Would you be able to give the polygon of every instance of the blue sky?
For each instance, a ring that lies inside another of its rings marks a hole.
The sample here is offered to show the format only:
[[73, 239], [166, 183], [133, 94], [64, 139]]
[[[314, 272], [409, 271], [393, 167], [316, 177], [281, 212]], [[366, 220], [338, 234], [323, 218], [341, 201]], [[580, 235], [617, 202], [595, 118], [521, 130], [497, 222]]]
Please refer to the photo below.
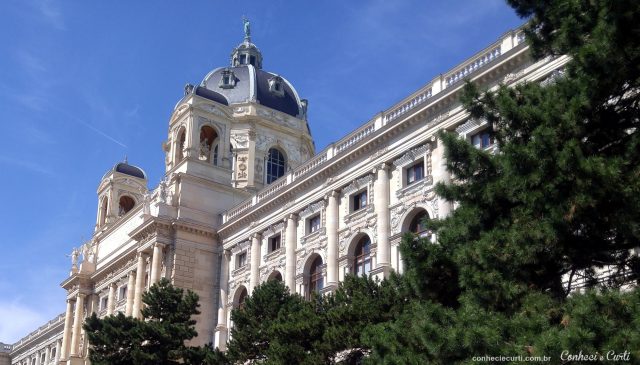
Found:
[[185, 83], [198, 84], [211, 68], [227, 65], [231, 49], [242, 41], [242, 15], [252, 20], [252, 39], [263, 53], [265, 70], [280, 73], [294, 84], [301, 97], [309, 99], [309, 121], [318, 151], [393, 104], [522, 23], [502, 0], [411, 1], [407, 0], [249, 1], [103, 1], [5, 0], [0, 3], [0, 124], [3, 135], [0, 157], [0, 200], [3, 204], [0, 227], [0, 342], [12, 343], [64, 310], [64, 293], [58, 284], [67, 277], [70, 263], [66, 253], [92, 235], [97, 206], [96, 188], [104, 172], [124, 158], [146, 170], [153, 188], [164, 172], [161, 142], [167, 138], [168, 119], [175, 103], [181, 98]]

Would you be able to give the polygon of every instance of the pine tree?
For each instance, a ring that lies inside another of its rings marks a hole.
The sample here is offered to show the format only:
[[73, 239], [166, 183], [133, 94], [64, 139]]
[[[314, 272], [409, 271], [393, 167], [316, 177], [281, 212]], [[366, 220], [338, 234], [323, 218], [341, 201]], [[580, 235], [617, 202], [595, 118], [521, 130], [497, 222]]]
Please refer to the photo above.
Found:
[[162, 279], [143, 294], [142, 300], [146, 307], [142, 310], [142, 320], [125, 316], [121, 313], [100, 319], [94, 314], [85, 321], [84, 328], [88, 336], [90, 347], [89, 354], [92, 364], [101, 365], [133, 364], [137, 365], [166, 364], [225, 364], [224, 356], [209, 346], [198, 347], [188, 346], [184, 343], [196, 336], [194, 315], [198, 315], [198, 295], [189, 290], [185, 293], [183, 289], [174, 287], [168, 280]]
[[[370, 363], [464, 363], [479, 355], [548, 355], [557, 363], [562, 350], [590, 353], [629, 350], [639, 360], [640, 339], [636, 334], [640, 317], [638, 282], [640, 266], [635, 250], [640, 246], [640, 103], [640, 3], [627, 1], [573, 1], [509, 0], [520, 16], [530, 17], [526, 33], [536, 59], [566, 54], [572, 58], [559, 77], [543, 83], [528, 83], [487, 93], [468, 83], [463, 101], [473, 118], [485, 120], [493, 127], [499, 152], [493, 154], [475, 148], [452, 133], [442, 132], [439, 136], [445, 146], [448, 170], [456, 177], [452, 185], [437, 185], [437, 193], [459, 205], [450, 217], [440, 222], [431, 222], [439, 237], [437, 246], [426, 240], [404, 239], [401, 249], [406, 262], [410, 303], [395, 320], [369, 328], [366, 341], [373, 347]], [[596, 290], [584, 294], [572, 292], [577, 278]], [[603, 279], [598, 270], [609, 269], [609, 276]], [[626, 285], [633, 286], [629, 292], [618, 291]]]

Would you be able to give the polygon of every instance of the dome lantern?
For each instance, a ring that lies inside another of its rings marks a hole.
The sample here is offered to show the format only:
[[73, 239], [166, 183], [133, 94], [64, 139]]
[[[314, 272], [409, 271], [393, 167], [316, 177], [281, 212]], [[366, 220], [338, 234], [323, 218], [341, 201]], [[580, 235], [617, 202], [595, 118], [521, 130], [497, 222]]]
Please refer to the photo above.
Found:
[[243, 42], [234, 49], [231, 54], [231, 66], [235, 67], [245, 65], [252, 65], [258, 69], [262, 69], [262, 55], [256, 45], [251, 42], [250, 29], [250, 23], [247, 18], [243, 18], [244, 28], [244, 34], [245, 34]]

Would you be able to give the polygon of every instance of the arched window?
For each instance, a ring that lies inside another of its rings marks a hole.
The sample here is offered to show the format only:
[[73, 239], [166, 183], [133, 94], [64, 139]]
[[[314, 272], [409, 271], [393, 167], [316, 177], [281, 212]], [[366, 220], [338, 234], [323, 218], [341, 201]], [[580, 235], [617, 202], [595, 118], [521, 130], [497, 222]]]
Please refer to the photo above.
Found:
[[370, 253], [371, 243], [369, 236], [365, 235], [358, 242], [355, 249], [354, 270], [354, 274], [359, 276], [363, 276], [368, 275], [371, 270], [371, 257]]
[[214, 129], [210, 126], [203, 126], [201, 129], [200, 134], [199, 151], [198, 156], [200, 160], [208, 162], [211, 161], [212, 151], [212, 145], [217, 137], [217, 134]]
[[105, 225], [108, 212], [108, 198], [104, 197], [101, 204], [99, 216], [99, 226]]
[[411, 221], [409, 227], [409, 231], [421, 237], [428, 236], [430, 234], [428, 230], [425, 225], [426, 220], [429, 218], [427, 212], [424, 210], [422, 210], [416, 214]]
[[286, 162], [285, 158], [281, 151], [276, 148], [271, 148], [268, 152], [268, 157], [266, 167], [266, 183], [269, 184], [276, 180], [285, 174], [285, 170]]
[[268, 280], [270, 280], [282, 282], [282, 276], [279, 271], [274, 271], [271, 275]]
[[125, 215], [127, 213], [134, 207], [135, 203], [135, 201], [130, 197], [125, 195], [119, 198], [119, 216]]
[[237, 308], [241, 309], [244, 308], [245, 303], [248, 296], [248, 294], [247, 289], [243, 287], [238, 297], [237, 304]]
[[319, 256], [314, 259], [311, 265], [309, 275], [309, 279], [308, 294], [310, 298], [314, 292], [319, 294], [324, 285], [323, 286], [322, 265], [323, 265], [322, 258]]

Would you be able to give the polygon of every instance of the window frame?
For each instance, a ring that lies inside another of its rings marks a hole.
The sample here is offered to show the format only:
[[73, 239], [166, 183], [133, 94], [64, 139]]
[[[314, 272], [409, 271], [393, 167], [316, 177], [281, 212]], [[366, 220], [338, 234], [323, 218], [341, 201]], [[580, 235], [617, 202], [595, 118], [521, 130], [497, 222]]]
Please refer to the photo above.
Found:
[[[495, 143], [495, 133], [491, 127], [487, 127], [482, 129], [475, 131], [469, 135], [469, 142], [475, 147], [479, 149], [484, 150], [491, 148]], [[478, 143], [474, 140], [477, 138]], [[487, 140], [485, 142], [485, 136]]]
[[[271, 147], [267, 153], [267, 157], [265, 163], [265, 182], [267, 185], [272, 183], [280, 178], [286, 174], [287, 162], [287, 158], [283, 151], [275, 147]], [[276, 158], [272, 159], [272, 151], [277, 152]], [[276, 169], [275, 174], [272, 174], [272, 170]], [[283, 174], [279, 174], [280, 171]]]
[[[419, 182], [425, 179], [425, 172], [424, 159], [421, 159], [415, 162], [414, 162], [404, 169], [404, 177], [405, 187]], [[416, 177], [415, 173], [418, 168], [420, 172], [420, 177]], [[413, 180], [410, 179], [412, 172], [413, 174]]]
[[247, 266], [247, 251], [245, 250], [246, 251], [242, 251], [236, 254], [235, 267], [235, 269], [239, 269]]
[[[306, 230], [306, 234], [310, 234], [315, 233], [319, 231], [321, 227], [321, 215], [319, 212], [316, 214], [314, 214], [307, 218]], [[318, 222], [315, 225], [314, 222]]]
[[268, 238], [268, 253], [270, 253], [274, 252], [278, 250], [282, 247], [282, 234], [278, 233]]
[[350, 195], [349, 200], [350, 198], [350, 212], [356, 212], [367, 208], [369, 204], [368, 200], [369, 196], [367, 187], [363, 189], [358, 191]]
[[[359, 239], [357, 243], [354, 251], [353, 268], [353, 274], [357, 276], [367, 276], [371, 273], [372, 269], [373, 263], [371, 255], [371, 247], [372, 243], [370, 238], [367, 234]], [[362, 273], [360, 273], [360, 268], [362, 268]]]

